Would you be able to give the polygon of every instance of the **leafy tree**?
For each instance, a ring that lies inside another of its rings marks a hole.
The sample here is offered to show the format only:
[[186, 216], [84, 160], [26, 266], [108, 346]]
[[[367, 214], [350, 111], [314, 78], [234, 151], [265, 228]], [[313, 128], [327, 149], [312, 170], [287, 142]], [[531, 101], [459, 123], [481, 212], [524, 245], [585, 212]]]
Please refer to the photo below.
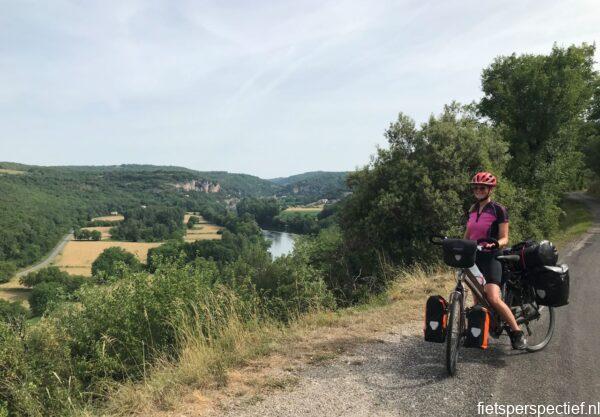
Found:
[[51, 267], [43, 268], [35, 272], [30, 273], [20, 278], [20, 283], [27, 287], [34, 287], [42, 283], [55, 282], [63, 285], [68, 293], [72, 293], [78, 289], [87, 281], [87, 277], [76, 275], [72, 275], [60, 270], [58, 267], [52, 266]]
[[275, 199], [244, 198], [238, 203], [236, 207], [238, 215], [241, 216], [248, 214], [252, 215], [259, 225], [263, 227], [268, 227], [272, 225], [274, 217], [278, 215], [281, 210], [279, 202]]
[[[348, 263], [348, 280], [355, 280], [358, 276], [373, 277], [383, 264], [388, 262], [400, 264], [431, 260], [435, 253], [427, 239], [433, 234], [461, 235], [466, 212], [472, 203], [468, 183], [473, 172], [484, 169], [493, 171], [502, 178], [503, 169], [508, 160], [507, 146], [493, 129], [478, 120], [471, 106], [462, 107], [457, 104], [446, 106], [440, 116], [431, 118], [418, 130], [410, 118], [400, 113], [397, 121], [391, 124], [385, 134], [389, 147], [379, 149], [376, 156], [368, 166], [350, 175], [349, 185], [354, 194], [347, 198], [340, 213], [340, 221], [347, 249], [352, 255]], [[374, 277], [368, 285], [379, 287], [383, 284], [382, 277]]]
[[16, 272], [16, 266], [13, 262], [7, 261], [0, 261], [0, 283], [8, 282]]
[[142, 265], [135, 255], [119, 247], [112, 247], [104, 250], [92, 264], [92, 275], [98, 277], [111, 278], [121, 278], [125, 270], [138, 271], [142, 270]]
[[579, 151], [578, 125], [592, 95], [594, 83], [597, 76], [593, 66], [594, 46], [584, 44], [565, 48], [554, 46], [550, 55], [515, 55], [499, 57], [483, 71], [482, 86], [484, 95], [479, 106], [481, 114], [490, 118], [494, 124], [502, 129], [503, 135], [510, 144], [509, 150], [512, 157], [506, 174], [519, 185], [538, 188], [555, 195], [570, 185], [581, 166], [581, 155]]
[[200, 220], [198, 216], [193, 216], [193, 215], [189, 217], [187, 224], [187, 228], [189, 229], [193, 229], [194, 226], [200, 222]]
[[96, 241], [100, 241], [101, 239], [101, 232], [97, 230], [93, 230], [90, 236], [91, 240]]
[[64, 285], [58, 282], [43, 282], [33, 287], [29, 299], [31, 309], [34, 316], [39, 316], [45, 313], [48, 308], [50, 308], [67, 299], [68, 297], [67, 291]]

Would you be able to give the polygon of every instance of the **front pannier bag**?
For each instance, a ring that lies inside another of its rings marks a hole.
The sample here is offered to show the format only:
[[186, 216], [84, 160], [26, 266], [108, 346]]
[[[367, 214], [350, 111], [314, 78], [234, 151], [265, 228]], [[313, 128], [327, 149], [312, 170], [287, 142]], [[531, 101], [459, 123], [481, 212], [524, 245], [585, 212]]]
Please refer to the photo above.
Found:
[[474, 266], [477, 247], [477, 242], [472, 240], [458, 239], [446, 239], [442, 242], [444, 262], [451, 267], [460, 268], [469, 268]]
[[530, 274], [533, 286], [535, 290], [536, 300], [538, 304], [553, 307], [560, 307], [568, 304], [570, 288], [570, 283], [569, 270], [567, 264], [556, 266], [546, 266], [535, 271]]
[[424, 335], [425, 341], [440, 343], [445, 342], [447, 322], [447, 302], [442, 296], [436, 295], [438, 296], [430, 296], [427, 301], [426, 306], [425, 316]]
[[488, 310], [484, 307], [480, 305], [476, 305], [467, 311], [467, 333], [465, 339], [464, 346], [473, 348], [488, 349], [488, 340], [490, 321], [490, 315]]

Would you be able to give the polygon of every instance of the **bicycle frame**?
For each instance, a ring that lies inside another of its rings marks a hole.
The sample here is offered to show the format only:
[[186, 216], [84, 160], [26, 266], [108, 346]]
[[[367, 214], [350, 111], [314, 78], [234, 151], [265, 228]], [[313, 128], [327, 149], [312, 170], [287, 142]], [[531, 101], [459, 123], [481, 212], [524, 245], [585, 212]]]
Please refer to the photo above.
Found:
[[464, 290], [461, 285], [463, 281], [477, 298], [482, 305], [487, 309], [491, 309], [491, 307], [487, 300], [485, 296], [484, 287], [478, 280], [477, 277], [483, 276], [482, 274], [476, 265], [471, 266], [473, 267], [460, 269], [457, 278], [457, 287], [455, 291], [459, 288], [462, 293]]

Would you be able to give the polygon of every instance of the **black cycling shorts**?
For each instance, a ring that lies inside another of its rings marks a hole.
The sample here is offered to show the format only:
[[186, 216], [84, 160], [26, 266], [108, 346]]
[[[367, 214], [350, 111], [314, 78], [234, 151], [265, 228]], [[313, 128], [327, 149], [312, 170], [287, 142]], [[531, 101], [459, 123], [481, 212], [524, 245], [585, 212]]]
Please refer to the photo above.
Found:
[[499, 255], [499, 251], [495, 250], [490, 252], [482, 252], [478, 251], [476, 255], [476, 259], [475, 263], [483, 275], [487, 283], [492, 283], [496, 284], [500, 287], [502, 280], [502, 267], [501, 262], [494, 258]]

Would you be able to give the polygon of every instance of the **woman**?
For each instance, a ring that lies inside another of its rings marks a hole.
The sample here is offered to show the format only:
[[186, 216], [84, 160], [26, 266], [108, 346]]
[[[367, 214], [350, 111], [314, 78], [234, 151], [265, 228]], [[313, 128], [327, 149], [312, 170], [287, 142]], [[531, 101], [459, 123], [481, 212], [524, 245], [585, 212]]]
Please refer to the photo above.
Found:
[[[484, 238], [493, 238], [497, 240], [500, 248], [505, 247], [509, 240], [508, 236], [509, 230], [508, 213], [505, 207], [491, 200], [492, 191], [497, 184], [495, 176], [487, 172], [479, 172], [471, 180], [471, 187], [477, 202], [471, 207], [465, 233], [465, 239], [476, 240]], [[491, 243], [481, 243], [485, 250], [477, 252], [476, 264], [486, 280], [484, 291], [488, 302], [510, 327], [509, 335], [513, 349], [525, 349], [526, 345], [524, 334], [518, 325], [512, 312], [502, 299], [500, 288], [502, 276], [502, 266], [496, 258], [499, 250]]]

